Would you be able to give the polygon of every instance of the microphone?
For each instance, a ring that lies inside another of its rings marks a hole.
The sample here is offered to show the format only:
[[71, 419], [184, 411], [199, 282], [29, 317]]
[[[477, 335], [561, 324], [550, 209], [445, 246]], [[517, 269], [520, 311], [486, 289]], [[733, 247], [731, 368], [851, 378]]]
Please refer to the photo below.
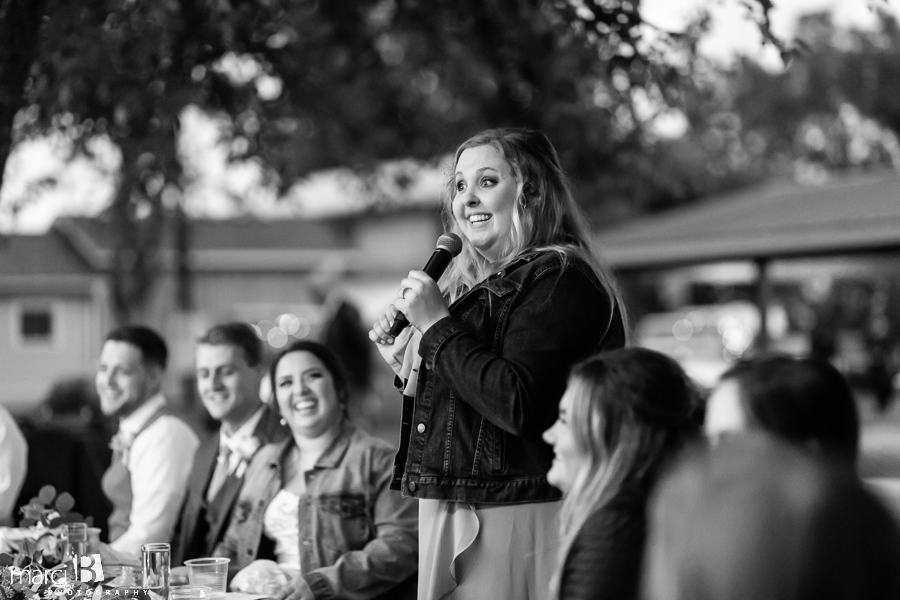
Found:
[[[423, 271], [434, 280], [438, 281], [450, 263], [453, 258], [460, 254], [462, 247], [462, 242], [459, 236], [453, 233], [447, 233], [440, 236], [437, 241], [435, 249], [425, 266]], [[388, 333], [394, 338], [405, 328], [409, 325], [409, 321], [402, 313], [398, 313]]]

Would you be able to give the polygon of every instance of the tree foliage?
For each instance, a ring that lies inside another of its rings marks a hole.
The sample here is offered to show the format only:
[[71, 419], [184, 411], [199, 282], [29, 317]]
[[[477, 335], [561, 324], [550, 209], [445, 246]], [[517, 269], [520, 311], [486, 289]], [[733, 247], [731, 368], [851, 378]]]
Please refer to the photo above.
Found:
[[746, 57], [726, 71], [719, 73], [685, 105], [691, 125], [690, 134], [685, 140], [700, 149], [714, 176], [752, 180], [767, 177], [788, 176], [811, 179], [824, 177], [828, 172], [865, 168], [900, 167], [900, 110], [896, 101], [897, 91], [900, 87], [900, 26], [895, 18], [881, 12], [875, 31], [848, 29], [833, 23], [829, 15], [822, 13], [802, 17], [797, 28], [797, 44], [804, 49], [783, 72], [772, 73]]
[[[185, 178], [177, 149], [181, 113], [191, 104], [224, 119], [232, 160], [257, 160], [281, 190], [309, 171], [337, 165], [364, 165], [394, 157], [432, 158], [450, 151], [462, 138], [482, 128], [506, 124], [548, 130], [588, 204], [604, 207], [627, 196], [650, 206], [661, 196], [695, 193], [691, 183], [675, 172], [681, 165], [666, 150], [649, 144], [636, 100], [658, 107], [682, 101], [692, 79], [695, 44], [703, 26], [676, 32], [656, 31], [667, 52], [646, 41], [639, 0], [361, 0], [350, 2], [312, 0], [0, 0], [0, 164], [4, 163], [13, 141], [57, 131], [69, 138], [73, 154], [89, 154], [98, 135], [119, 147], [122, 159], [116, 196], [108, 214], [115, 247], [112, 280], [116, 304], [122, 318], [147, 295], [167, 211], [178, 215], [176, 235], [183, 249], [187, 228], [179, 209]], [[768, 40], [780, 43], [768, 33], [769, 0], [755, 0], [750, 5]], [[670, 164], [673, 172], [661, 173], [658, 164]]]

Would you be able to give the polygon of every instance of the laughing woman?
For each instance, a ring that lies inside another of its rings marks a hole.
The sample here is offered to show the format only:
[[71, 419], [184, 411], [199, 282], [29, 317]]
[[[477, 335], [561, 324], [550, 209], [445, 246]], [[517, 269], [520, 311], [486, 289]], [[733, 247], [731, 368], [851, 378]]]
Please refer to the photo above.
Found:
[[627, 348], [600, 354], [575, 366], [560, 404], [558, 421], [544, 433], [544, 439], [553, 446], [555, 459], [547, 476], [549, 482], [565, 492], [562, 511], [561, 533], [562, 539], [559, 567], [551, 585], [551, 597], [567, 600], [637, 599], [646, 530], [645, 510], [649, 495], [662, 466], [690, 439], [699, 437], [699, 426], [695, 417], [695, 395], [687, 377], [676, 361], [657, 352], [642, 348]]
[[[415, 503], [389, 490], [393, 448], [354, 427], [346, 418], [347, 381], [335, 356], [321, 344], [299, 340], [280, 353], [271, 366], [270, 377], [278, 408], [293, 435], [286, 441], [265, 446], [253, 458], [225, 538], [213, 553], [230, 558], [230, 572], [238, 571], [231, 583], [232, 590], [271, 595], [278, 599], [303, 600], [318, 598], [368, 599], [377, 597], [402, 598], [414, 588], [417, 565], [417, 520]], [[279, 579], [287, 585], [274, 585]]]

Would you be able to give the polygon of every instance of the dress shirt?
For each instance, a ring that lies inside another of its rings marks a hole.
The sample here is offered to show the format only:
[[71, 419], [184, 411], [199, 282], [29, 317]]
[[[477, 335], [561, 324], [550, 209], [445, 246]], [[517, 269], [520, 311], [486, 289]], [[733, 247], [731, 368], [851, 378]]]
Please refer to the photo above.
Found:
[[123, 535], [109, 545], [115, 551], [139, 558], [142, 544], [150, 542], [170, 542], [186, 491], [195, 453], [199, 444], [199, 439], [190, 426], [177, 417], [165, 415], [157, 419], [141, 432], [143, 426], [165, 403], [163, 396], [159, 394], [150, 399], [120, 422], [119, 432], [123, 437], [133, 439], [127, 455], [127, 461], [133, 497], [128, 528]]
[[229, 462], [227, 471], [229, 474], [235, 471], [241, 460], [249, 460], [250, 457], [244, 455], [242, 448], [252, 436], [261, 419], [265, 407], [261, 405], [256, 412], [235, 431], [229, 436], [225, 433], [223, 428], [220, 427], [220, 438], [219, 445], [221, 457], [224, 453], [226, 446], [230, 452], [229, 457]]
[[26, 440], [7, 409], [0, 405], [0, 525], [10, 524], [15, 521], [13, 513], [18, 495], [25, 479], [28, 450]]
[[[216, 461], [216, 465], [206, 493], [207, 501], [212, 503], [228, 476], [236, 472], [242, 461], [248, 462], [252, 455], [258, 448], [260, 444], [258, 439], [255, 443], [250, 441], [263, 413], [263, 405], [258, 410], [234, 432], [229, 436], [225, 433], [224, 428], [220, 427], [219, 440], [219, 453]], [[252, 448], [247, 447], [252, 444]]]

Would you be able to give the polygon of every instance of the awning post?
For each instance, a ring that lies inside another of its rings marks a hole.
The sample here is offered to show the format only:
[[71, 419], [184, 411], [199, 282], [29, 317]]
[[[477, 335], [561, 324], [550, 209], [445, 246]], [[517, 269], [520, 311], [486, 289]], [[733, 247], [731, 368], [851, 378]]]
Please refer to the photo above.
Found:
[[769, 350], [770, 346], [770, 341], [768, 329], [767, 315], [770, 298], [769, 264], [770, 260], [766, 258], [758, 258], [754, 260], [757, 267], [757, 276], [755, 288], [755, 302], [759, 315], [759, 322], [760, 326], [757, 335], [754, 346], [754, 353], [763, 353]]

